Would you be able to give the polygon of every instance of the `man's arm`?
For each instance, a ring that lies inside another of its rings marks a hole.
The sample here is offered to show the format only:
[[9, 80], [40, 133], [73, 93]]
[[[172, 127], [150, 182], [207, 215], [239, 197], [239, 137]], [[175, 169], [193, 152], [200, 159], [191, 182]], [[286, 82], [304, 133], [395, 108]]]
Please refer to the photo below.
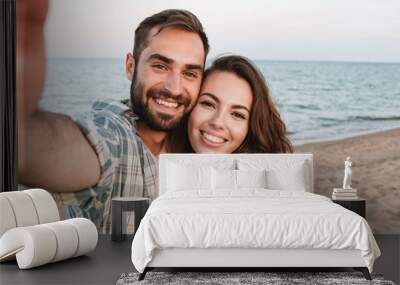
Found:
[[94, 185], [98, 182], [100, 175], [100, 165], [97, 155], [78, 127], [68, 116], [39, 110], [37, 106], [43, 91], [45, 75], [44, 26], [48, 4], [47, 0], [19, 0], [17, 4], [17, 87], [18, 109], [18, 182], [29, 186], [42, 187], [49, 191], [60, 192], [74, 192]]

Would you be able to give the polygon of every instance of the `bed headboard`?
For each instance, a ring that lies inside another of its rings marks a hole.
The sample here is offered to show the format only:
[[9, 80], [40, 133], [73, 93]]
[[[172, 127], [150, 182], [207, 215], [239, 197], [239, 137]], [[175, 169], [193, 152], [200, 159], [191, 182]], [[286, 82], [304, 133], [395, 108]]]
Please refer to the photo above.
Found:
[[280, 165], [299, 163], [304, 163], [304, 179], [305, 183], [304, 188], [307, 192], [314, 192], [313, 162], [313, 158], [312, 154], [161, 154], [159, 158], [159, 195], [160, 195], [166, 192], [166, 184], [168, 173], [168, 163], [171, 162], [189, 167], [194, 166], [214, 166], [218, 168], [223, 167], [235, 169], [238, 169], [239, 162], [248, 161], [253, 161], [259, 163], [276, 167]]

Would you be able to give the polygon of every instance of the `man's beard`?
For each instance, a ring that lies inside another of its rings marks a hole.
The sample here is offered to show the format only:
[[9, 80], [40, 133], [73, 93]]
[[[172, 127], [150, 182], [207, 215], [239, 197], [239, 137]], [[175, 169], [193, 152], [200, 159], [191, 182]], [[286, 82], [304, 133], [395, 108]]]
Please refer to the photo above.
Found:
[[[165, 89], [161, 89], [151, 88], [144, 94], [143, 85], [139, 83], [136, 83], [136, 78], [133, 79], [131, 86], [131, 93], [132, 109], [135, 114], [142, 120], [152, 129], [156, 131], [170, 131], [176, 129], [182, 125], [187, 118], [190, 111], [190, 99], [186, 98], [181, 95], [172, 95], [169, 91]], [[181, 114], [176, 117], [172, 115], [167, 114], [163, 113], [158, 113], [151, 110], [149, 106], [149, 102], [150, 98], [156, 99], [157, 98], [171, 98], [177, 101], [178, 104], [184, 106], [184, 110]]]

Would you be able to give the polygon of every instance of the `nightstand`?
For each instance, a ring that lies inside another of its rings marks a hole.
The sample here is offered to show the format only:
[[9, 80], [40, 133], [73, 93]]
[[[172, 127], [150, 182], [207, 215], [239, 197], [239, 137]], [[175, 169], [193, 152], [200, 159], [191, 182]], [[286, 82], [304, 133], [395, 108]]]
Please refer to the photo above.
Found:
[[125, 240], [126, 236], [122, 231], [127, 228], [126, 221], [123, 217], [123, 213], [126, 212], [133, 211], [135, 216], [134, 227], [135, 225], [134, 234], [135, 234], [137, 229], [149, 206], [149, 198], [141, 197], [117, 197], [112, 199], [112, 233], [111, 237], [112, 241], [121, 241]]
[[364, 218], [366, 217], [366, 200], [364, 199], [346, 200], [342, 200], [332, 199], [333, 202], [338, 204], [347, 209], [352, 211], [356, 213]]

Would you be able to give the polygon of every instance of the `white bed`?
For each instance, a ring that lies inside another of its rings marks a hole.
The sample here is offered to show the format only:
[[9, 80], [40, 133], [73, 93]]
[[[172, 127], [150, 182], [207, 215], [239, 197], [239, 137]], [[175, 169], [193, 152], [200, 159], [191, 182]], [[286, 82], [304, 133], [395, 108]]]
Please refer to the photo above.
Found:
[[366, 220], [322, 196], [313, 194], [313, 163], [311, 154], [231, 154], [227, 155], [213, 154], [162, 154], [159, 161], [159, 182], [160, 196], [153, 202], [142, 221], [132, 243], [132, 261], [137, 270], [142, 273], [141, 279], [149, 269], [156, 267], [308, 267], [348, 267], [361, 268], [366, 278], [370, 278], [374, 260], [381, 254]]

